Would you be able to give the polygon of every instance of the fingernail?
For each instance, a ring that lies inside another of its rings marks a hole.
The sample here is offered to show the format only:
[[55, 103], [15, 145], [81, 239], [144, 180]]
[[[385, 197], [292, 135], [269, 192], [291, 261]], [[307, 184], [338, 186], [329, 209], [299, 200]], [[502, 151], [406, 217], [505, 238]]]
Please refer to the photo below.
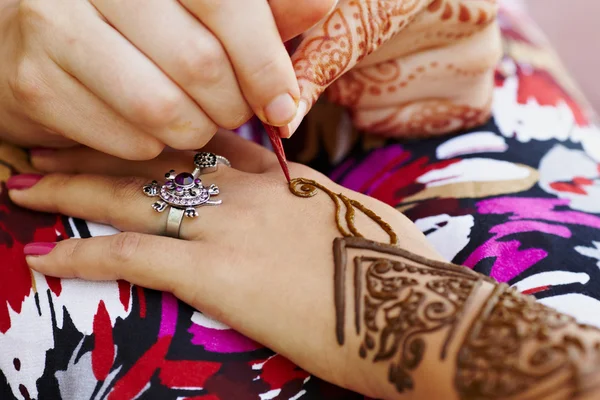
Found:
[[24, 256], [43, 256], [48, 254], [56, 247], [56, 243], [47, 243], [41, 242], [39, 243], [32, 243], [25, 245], [24, 250]]
[[293, 119], [288, 125], [281, 128], [280, 133], [283, 138], [290, 138], [295, 132], [298, 128], [302, 122], [307, 112], [308, 108], [307, 104], [303, 99], [299, 103], [296, 115]]
[[30, 155], [34, 157], [41, 157], [50, 155], [54, 153], [55, 151], [54, 149], [44, 148], [34, 148], [30, 149]]
[[288, 124], [295, 116], [298, 108], [293, 98], [288, 94], [282, 94], [274, 99], [265, 109], [265, 116], [268, 123], [274, 126], [282, 126]]
[[22, 190], [30, 188], [42, 179], [43, 176], [38, 174], [20, 174], [22, 175], [17, 175], [10, 178], [6, 181], [6, 185], [9, 190]]

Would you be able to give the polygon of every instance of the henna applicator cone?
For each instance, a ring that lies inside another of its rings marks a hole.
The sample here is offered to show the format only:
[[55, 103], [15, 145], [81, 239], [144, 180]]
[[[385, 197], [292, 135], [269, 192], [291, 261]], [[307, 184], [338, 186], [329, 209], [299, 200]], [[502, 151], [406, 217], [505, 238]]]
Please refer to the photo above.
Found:
[[273, 126], [267, 124], [263, 124], [278, 160], [282, 170], [289, 184], [291, 181], [287, 160], [280, 135], [279, 133], [279, 129]]

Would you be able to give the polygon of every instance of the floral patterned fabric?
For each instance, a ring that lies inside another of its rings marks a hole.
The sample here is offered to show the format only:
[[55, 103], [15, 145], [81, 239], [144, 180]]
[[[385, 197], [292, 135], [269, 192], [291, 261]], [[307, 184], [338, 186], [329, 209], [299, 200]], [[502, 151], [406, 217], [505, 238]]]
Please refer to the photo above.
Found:
[[[312, 165], [347, 187], [370, 195], [394, 206], [411, 218], [445, 257], [533, 294], [542, 302], [577, 317], [582, 322], [600, 326], [600, 130], [595, 127], [583, 99], [525, 16], [517, 9], [504, 6], [500, 16], [507, 54], [497, 68], [493, 118], [484, 125], [457, 135], [411, 142], [381, 139], [354, 131], [345, 111], [326, 103], [318, 104], [288, 146], [289, 157]], [[70, 218], [29, 212], [11, 205], [3, 182], [0, 191], [0, 399], [252, 399], [363, 399], [359, 395], [331, 386], [308, 374], [280, 356], [194, 310], [167, 294], [135, 287], [123, 281], [98, 283], [54, 279], [29, 271], [23, 258], [23, 245], [33, 241], [47, 242], [115, 233], [112, 228]], [[0, 182], [12, 174], [31, 171], [25, 154], [7, 145], [0, 145]], [[257, 125], [249, 124], [240, 129], [241, 136], [267, 143]]]

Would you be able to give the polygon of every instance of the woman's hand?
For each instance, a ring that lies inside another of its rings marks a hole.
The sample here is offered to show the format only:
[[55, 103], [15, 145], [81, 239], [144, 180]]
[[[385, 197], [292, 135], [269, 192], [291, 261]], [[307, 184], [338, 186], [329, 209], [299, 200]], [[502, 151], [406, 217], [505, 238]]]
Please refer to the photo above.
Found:
[[[174, 293], [177, 297], [288, 357], [317, 375], [341, 385], [365, 392], [368, 386], [344, 366], [349, 354], [335, 343], [332, 283], [333, 271], [333, 240], [340, 235], [335, 224], [335, 205], [323, 191], [310, 199], [296, 197], [290, 193], [273, 154], [265, 149], [227, 132], [219, 132], [207, 148], [229, 158], [235, 168], [219, 167], [217, 172], [201, 176], [205, 185], [218, 184], [223, 205], [199, 208], [197, 219], [183, 219], [180, 240], [154, 236], [164, 233], [167, 212], [160, 214], [152, 210], [153, 199], [142, 194], [142, 186], [153, 179], [160, 179], [168, 170], [189, 171], [193, 166], [193, 154], [168, 152], [149, 162], [124, 161], [86, 149], [60, 150], [36, 160], [36, 165], [44, 170], [83, 171], [81, 161], [85, 160], [87, 175], [50, 174], [44, 177], [14, 176], [7, 184], [12, 200], [21, 206], [36, 210], [64, 214], [112, 225], [127, 233], [81, 240], [72, 239], [55, 244], [35, 244], [28, 247], [30, 266], [48, 275], [97, 280], [125, 279], [142, 286]], [[342, 192], [361, 202], [393, 226], [403, 244], [422, 254], [437, 257], [417, 228], [396, 210], [374, 199], [347, 191], [308, 167], [291, 164], [292, 174], [316, 180], [336, 193]], [[357, 227], [367, 238], [387, 240], [385, 233], [363, 215], [357, 215]]]
[[10, 141], [27, 146], [64, 146], [74, 141], [126, 159], [150, 159], [159, 154], [165, 145], [179, 149], [194, 149], [204, 146], [219, 127], [233, 128], [243, 124], [254, 112], [264, 121], [274, 125], [286, 125], [296, 114], [299, 91], [292, 64], [282, 41], [298, 35], [316, 23], [331, 9], [334, 0], [315, 0], [298, 2], [294, 0], [246, 0], [208, 1], [177, 0], [127, 1], [103, 0], [76, 1], [54, 0], [0, 0], [0, 134]]
[[[45, 170], [89, 171], [100, 175], [16, 176], [7, 181], [10, 197], [19, 205], [36, 210], [61, 213], [116, 226], [127, 233], [88, 239], [71, 239], [57, 243], [33, 243], [24, 247], [30, 267], [48, 275], [96, 280], [124, 279], [139, 285], [174, 293], [177, 297], [292, 360], [302, 368], [326, 380], [374, 398], [395, 399], [547, 398], [550, 392], [557, 399], [597, 399], [600, 388], [600, 330], [588, 327], [465, 267], [443, 263], [416, 227], [397, 211], [373, 199], [345, 190], [309, 168], [292, 164], [292, 175], [316, 180], [292, 181], [293, 196], [282, 178], [274, 156], [266, 150], [223, 131], [209, 145], [211, 150], [229, 157], [237, 170], [221, 166], [216, 173], [202, 175], [203, 185], [218, 184], [223, 205], [197, 208], [200, 217], [183, 221], [180, 240], [155, 236], [165, 231], [166, 216], [152, 211], [153, 200], [143, 195], [141, 186], [172, 168], [182, 171], [191, 169], [192, 154], [166, 153], [151, 162], [124, 161], [85, 149], [58, 151], [37, 159], [36, 165]], [[316, 186], [319, 190], [315, 197], [308, 196]]]
[[[327, 87], [330, 100], [346, 106], [351, 110], [355, 125], [360, 129], [386, 136], [424, 136], [446, 133], [475, 126], [484, 122], [490, 116], [494, 69], [502, 53], [499, 29], [496, 22], [497, 5], [495, 0], [341, 0], [335, 12], [306, 34], [293, 59], [302, 95], [300, 110], [307, 111]], [[300, 122], [298, 117], [282, 134], [289, 135], [296, 129]]]

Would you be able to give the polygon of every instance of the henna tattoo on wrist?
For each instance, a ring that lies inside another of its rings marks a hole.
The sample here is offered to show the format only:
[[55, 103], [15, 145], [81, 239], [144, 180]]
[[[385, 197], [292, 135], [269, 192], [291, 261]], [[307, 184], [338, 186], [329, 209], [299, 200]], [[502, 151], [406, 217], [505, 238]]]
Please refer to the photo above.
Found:
[[359, 238], [341, 238], [334, 241], [336, 317], [337, 342], [342, 346], [345, 341], [346, 302], [348, 257], [348, 249], [375, 252], [373, 256], [357, 256], [353, 258], [354, 322], [356, 334], [362, 339], [358, 354], [364, 359], [370, 357], [373, 362], [391, 361], [388, 371], [388, 379], [400, 393], [414, 388], [415, 384], [410, 372], [419, 367], [427, 348], [426, 339], [428, 335], [442, 331], [445, 338], [439, 352], [439, 360], [445, 360], [448, 348], [465, 305], [482, 280], [479, 275], [468, 269], [428, 260], [410, 253], [399, 248]]
[[455, 386], [462, 399], [476, 399], [535, 398], [572, 399], [578, 397], [594, 387], [598, 388], [600, 376], [600, 330], [579, 324], [572, 317], [562, 314], [535, 301], [533, 297], [523, 295], [503, 284], [497, 286], [487, 299], [471, 326], [458, 354]]
[[[356, 342], [358, 357], [376, 364], [386, 362], [387, 380], [398, 393], [428, 389], [415, 379], [425, 360], [437, 360], [438, 364], [450, 363], [456, 397], [461, 400], [528, 400], [541, 399], [566, 400], [600, 392], [600, 329], [579, 324], [572, 318], [549, 308], [507, 286], [465, 267], [427, 259], [398, 247], [398, 238], [391, 226], [362, 204], [343, 195], [335, 193], [315, 181], [299, 178], [291, 181], [289, 188], [294, 195], [306, 198], [315, 196], [319, 190], [325, 192], [335, 204], [335, 220], [342, 237], [333, 240], [335, 333], [339, 346], [347, 345], [350, 337]], [[355, 210], [359, 210], [379, 225], [389, 235], [390, 244], [378, 243], [364, 238], [354, 225]], [[342, 221], [342, 206], [345, 206], [345, 227]]]
[[[388, 380], [399, 393], [417, 389], [414, 374], [429, 350], [440, 363], [452, 361], [455, 365], [454, 386], [459, 399], [497, 400], [502, 399], [573, 399], [600, 388], [600, 330], [579, 324], [572, 318], [549, 308], [507, 286], [463, 267], [447, 263], [432, 261], [395, 247], [358, 238], [339, 238], [334, 243], [335, 270], [336, 334], [339, 345], [344, 345], [346, 335], [353, 331], [360, 339], [359, 356], [375, 363], [388, 361]], [[345, 322], [351, 313], [354, 320], [353, 330]], [[491, 292], [487, 297], [482, 297], [480, 291]], [[469, 308], [471, 316], [467, 320], [464, 315]], [[346, 309], [348, 303], [352, 303], [352, 312]], [[358, 255], [349, 257], [349, 250]]]

